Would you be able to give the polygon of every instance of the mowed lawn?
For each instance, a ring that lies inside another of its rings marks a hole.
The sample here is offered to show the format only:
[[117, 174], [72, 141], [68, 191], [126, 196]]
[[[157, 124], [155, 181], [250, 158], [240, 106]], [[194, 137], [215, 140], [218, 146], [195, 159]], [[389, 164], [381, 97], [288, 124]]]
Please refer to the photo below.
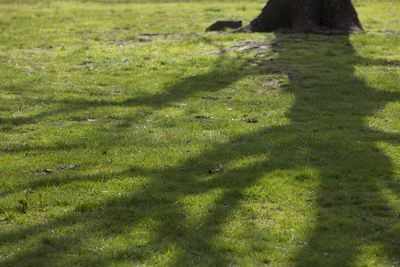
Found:
[[347, 36], [326, 36], [295, 34], [237, 34], [205, 33], [204, 29], [217, 19], [240, 18], [246, 23], [258, 14], [266, 1], [179, 1], [172, 3], [157, 1], [82, 1], [0, 0], [0, 266], [313, 266], [400, 266], [400, 0], [354, 0], [367, 34]]

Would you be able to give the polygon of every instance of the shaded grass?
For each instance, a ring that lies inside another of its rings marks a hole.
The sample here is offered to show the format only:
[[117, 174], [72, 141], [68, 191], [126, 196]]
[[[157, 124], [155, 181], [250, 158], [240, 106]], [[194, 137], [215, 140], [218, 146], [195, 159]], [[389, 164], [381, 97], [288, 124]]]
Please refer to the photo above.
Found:
[[[307, 35], [182, 34], [151, 36], [140, 34], [151, 32], [200, 32], [206, 24], [219, 16], [214, 10], [205, 18], [203, 10], [218, 6], [225, 15], [251, 17], [258, 5], [244, 4], [248, 9], [240, 9], [237, 4], [193, 4], [122, 5], [112, 6], [120, 16], [108, 15], [111, 5], [91, 4], [51, 3], [44, 12], [41, 5], [20, 7], [5, 5], [1, 17], [9, 26], [1, 34], [0, 66], [1, 70], [0, 119], [1, 131], [0, 172], [0, 264], [6, 266], [65, 265], [220, 265], [377, 266], [391, 266], [399, 263], [399, 124], [399, 37], [383, 30], [397, 31], [398, 21], [388, 14], [400, 8], [397, 2], [359, 2], [362, 19], [379, 17], [379, 23], [365, 24], [371, 34], [346, 37], [330, 37]], [[268, 49], [221, 53], [215, 51], [248, 43], [268, 45]], [[143, 15], [142, 21], [122, 28], [133, 9]], [[152, 10], [162, 10], [171, 12], [160, 25]], [[80, 168], [61, 172], [56, 168], [80, 163]], [[258, 123], [251, 125], [240, 120], [244, 117], [258, 119]], [[223, 170], [212, 175], [208, 173], [222, 165]], [[54, 170], [49, 174], [34, 174], [45, 169]], [[196, 116], [211, 117], [199, 121]]]

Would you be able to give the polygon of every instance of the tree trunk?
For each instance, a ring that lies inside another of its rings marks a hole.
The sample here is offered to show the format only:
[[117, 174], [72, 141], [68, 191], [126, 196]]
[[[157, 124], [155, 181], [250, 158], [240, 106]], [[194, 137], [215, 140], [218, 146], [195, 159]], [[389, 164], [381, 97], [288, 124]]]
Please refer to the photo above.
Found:
[[292, 30], [298, 32], [329, 33], [348, 33], [356, 31], [362, 31], [362, 26], [360, 22], [356, 11], [351, 0], [269, 0], [259, 16], [252, 21], [247, 27], [243, 28], [243, 31], [262, 32], [268, 32], [278, 30]]

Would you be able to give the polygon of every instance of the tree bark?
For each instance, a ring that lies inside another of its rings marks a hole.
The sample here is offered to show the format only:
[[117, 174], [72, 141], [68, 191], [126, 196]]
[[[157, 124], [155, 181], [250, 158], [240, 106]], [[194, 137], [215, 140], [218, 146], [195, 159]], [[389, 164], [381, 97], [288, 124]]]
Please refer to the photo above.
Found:
[[269, 0], [259, 16], [252, 21], [249, 25], [243, 28], [243, 31], [260, 32], [267, 32], [279, 30], [292, 30], [296, 32], [329, 33], [349, 33], [363, 30], [362, 26], [358, 18], [358, 15], [351, 1], [352, 0]]

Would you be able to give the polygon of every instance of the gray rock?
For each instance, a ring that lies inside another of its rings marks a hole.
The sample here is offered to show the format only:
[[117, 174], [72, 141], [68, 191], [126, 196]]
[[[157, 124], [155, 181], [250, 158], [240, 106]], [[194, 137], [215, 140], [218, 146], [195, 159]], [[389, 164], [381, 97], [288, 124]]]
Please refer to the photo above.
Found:
[[223, 30], [228, 28], [232, 29], [236, 29], [242, 27], [243, 22], [240, 20], [221, 20], [217, 21], [206, 29], [206, 31], [223, 31]]

